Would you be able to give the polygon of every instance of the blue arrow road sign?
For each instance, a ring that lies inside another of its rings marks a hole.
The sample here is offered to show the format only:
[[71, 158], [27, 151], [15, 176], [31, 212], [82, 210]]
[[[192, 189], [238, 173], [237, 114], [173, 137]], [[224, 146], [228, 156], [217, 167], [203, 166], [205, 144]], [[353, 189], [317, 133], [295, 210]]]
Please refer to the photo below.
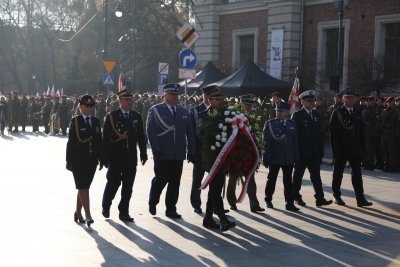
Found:
[[195, 66], [196, 62], [196, 56], [194, 52], [192, 50], [188, 49], [185, 49], [181, 51], [179, 55], [179, 62], [181, 66], [187, 69], [191, 69]]

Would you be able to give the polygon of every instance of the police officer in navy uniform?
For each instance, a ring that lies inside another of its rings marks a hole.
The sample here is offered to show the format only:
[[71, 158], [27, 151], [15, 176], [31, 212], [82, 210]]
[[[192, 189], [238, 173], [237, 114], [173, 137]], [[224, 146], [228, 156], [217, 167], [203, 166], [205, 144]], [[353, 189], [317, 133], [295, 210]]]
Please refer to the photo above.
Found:
[[104, 217], [109, 218], [110, 214], [110, 207], [122, 181], [121, 198], [118, 206], [119, 212], [119, 219], [126, 222], [131, 222], [135, 220], [129, 214], [129, 203], [131, 198], [133, 185], [135, 180], [138, 157], [137, 156], [137, 146], [139, 147], [140, 155], [140, 162], [144, 165], [148, 158], [142, 119], [140, 114], [132, 110], [132, 94], [125, 89], [118, 93], [119, 100], [119, 108], [107, 114], [103, 131], [103, 162], [104, 166], [108, 167], [107, 176], [107, 183], [104, 191], [102, 205], [103, 209], [102, 213]]
[[156, 206], [159, 202], [161, 193], [168, 183], [165, 202], [166, 208], [165, 216], [175, 219], [181, 218], [181, 215], [176, 212], [176, 205], [178, 200], [180, 183], [183, 166], [183, 162], [186, 158], [186, 150], [188, 160], [193, 161], [195, 150], [195, 139], [193, 131], [193, 126], [187, 109], [179, 105], [179, 91], [180, 86], [177, 84], [168, 84], [163, 87], [164, 93], [164, 102], [153, 106], [149, 109], [146, 127], [148, 139], [152, 150], [154, 161], [154, 168], [155, 176], [152, 181], [149, 200], [149, 211], [152, 215], [156, 215]]
[[289, 112], [290, 107], [288, 103], [284, 102], [279, 102], [276, 106], [276, 118], [268, 120], [265, 124], [263, 132], [263, 137], [265, 144], [265, 151], [263, 157], [263, 164], [270, 169], [269, 170], [265, 191], [265, 200], [268, 208], [273, 208], [272, 199], [275, 189], [277, 177], [280, 169], [282, 169], [283, 173], [284, 194], [286, 203], [286, 210], [297, 212], [299, 209], [294, 204], [292, 178], [293, 167], [296, 160], [298, 160], [298, 147], [296, 129], [296, 125], [294, 121], [288, 118], [290, 113]]
[[86, 217], [86, 222], [89, 227], [94, 222], [92, 218], [90, 210], [89, 191], [90, 186], [93, 180], [96, 168], [101, 159], [102, 139], [100, 123], [98, 119], [92, 116], [95, 103], [94, 99], [89, 95], [83, 95], [79, 100], [80, 115], [73, 117], [70, 123], [66, 154], [67, 168], [68, 170], [72, 171], [78, 193], [77, 197], [76, 210], [74, 214], [74, 221], [81, 223], [85, 222], [81, 214], [82, 206], [84, 209]]
[[347, 89], [342, 93], [343, 97], [343, 106], [333, 111], [330, 121], [330, 132], [333, 161], [333, 175], [332, 188], [336, 205], [345, 205], [345, 203], [342, 199], [340, 189], [343, 177], [343, 172], [347, 161], [348, 161], [352, 170], [351, 174], [352, 178], [352, 182], [358, 206], [370, 206], [373, 204], [367, 201], [364, 195], [363, 183], [361, 169], [361, 162], [363, 154], [366, 152], [364, 131], [362, 121], [362, 115], [360, 110], [354, 108], [354, 99], [353, 92], [351, 89]]
[[203, 100], [200, 104], [190, 108], [189, 112], [193, 127], [193, 131], [196, 136], [196, 152], [195, 156], [193, 160], [192, 183], [190, 198], [191, 204], [194, 209], [194, 212], [198, 213], [202, 213], [201, 204], [201, 189], [200, 191], [201, 182], [204, 176], [205, 171], [202, 165], [201, 150], [201, 143], [199, 139], [198, 129], [196, 125], [199, 118], [199, 114], [205, 111], [209, 107], [209, 103], [207, 95], [207, 92], [213, 88], [208, 86], [202, 88], [203, 94]]
[[324, 153], [324, 145], [322, 123], [321, 115], [314, 109], [316, 99], [314, 90], [308, 90], [299, 95], [303, 107], [292, 115], [292, 119], [296, 123], [296, 127], [299, 149], [299, 158], [295, 163], [293, 178], [293, 184], [294, 198], [296, 203], [301, 206], [305, 206], [306, 204], [303, 200], [300, 191], [303, 177], [306, 168], [309, 170], [310, 178], [314, 188], [316, 202], [316, 206], [330, 205], [334, 202], [331, 200], [327, 201], [324, 196], [320, 172], [320, 166]]

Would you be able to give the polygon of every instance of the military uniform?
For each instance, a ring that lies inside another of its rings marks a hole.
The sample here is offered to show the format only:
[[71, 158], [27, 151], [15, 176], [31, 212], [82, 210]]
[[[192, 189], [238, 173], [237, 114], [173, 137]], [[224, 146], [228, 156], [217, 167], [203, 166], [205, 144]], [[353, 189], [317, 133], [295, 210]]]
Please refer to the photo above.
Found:
[[45, 104], [42, 107], [40, 112], [41, 114], [41, 126], [42, 124], [45, 128], [45, 132], [47, 135], [50, 131], [50, 116], [53, 104], [51, 102], [49, 98], [46, 98]]
[[104, 99], [102, 97], [101, 100], [97, 102], [96, 107], [96, 116], [99, 118], [101, 126], [102, 128], [104, 125], [104, 121], [106, 113], [106, 103]]
[[20, 104], [19, 121], [20, 126], [21, 124], [22, 130], [23, 131], [25, 131], [26, 126], [28, 123], [28, 100], [25, 95], [24, 94], [20, 100]]
[[199, 118], [199, 114], [205, 111], [208, 107], [204, 102], [194, 107], [190, 108], [189, 112], [193, 128], [193, 132], [195, 133], [196, 137], [196, 155], [193, 163], [192, 180], [192, 184], [190, 198], [191, 204], [195, 211], [195, 212], [200, 213], [202, 212], [201, 207], [201, 189], [200, 191], [201, 182], [204, 176], [205, 171], [202, 165], [201, 150], [201, 143], [199, 135], [199, 130], [197, 126], [197, 122]]
[[89, 189], [90, 186], [93, 180], [94, 175], [101, 156], [102, 142], [102, 138], [100, 124], [99, 120], [96, 117], [79, 115], [72, 118], [69, 128], [69, 133], [67, 145], [66, 159], [68, 166], [73, 173], [77, 190], [78, 189]]
[[[137, 112], [131, 110], [124, 111], [120, 108], [107, 114], [103, 131], [103, 164], [108, 167], [107, 176], [107, 183], [104, 191], [102, 204], [103, 210], [103, 214], [107, 219], [109, 216], [109, 209], [122, 181], [121, 198], [118, 206], [119, 212], [119, 218], [124, 221], [133, 221], [129, 214], [129, 203], [132, 193], [132, 189], [136, 175], [137, 157], [137, 145], [139, 146], [140, 154], [140, 159], [143, 165], [147, 160], [147, 150], [145, 141], [143, 125], [141, 117]], [[118, 93], [119, 98], [132, 98], [132, 96], [126, 89]]]
[[[328, 205], [333, 202], [325, 200], [323, 190], [320, 172], [320, 166], [324, 153], [324, 144], [321, 115], [317, 111], [312, 109], [308, 110], [304, 107], [296, 112], [292, 115], [292, 120], [294, 120], [296, 127], [298, 143], [299, 158], [295, 163], [293, 178], [293, 183], [294, 199], [299, 205], [304, 206], [305, 204], [300, 193], [303, 176], [306, 168], [309, 170], [310, 178], [314, 188], [316, 203], [317, 206]], [[299, 95], [299, 99], [306, 101], [315, 101], [315, 92], [312, 90], [308, 90]]]
[[63, 96], [62, 99], [61, 103], [59, 105], [57, 113], [60, 120], [60, 127], [62, 134], [63, 135], [65, 136], [67, 132], [67, 128], [70, 121], [68, 112], [69, 110], [69, 106], [67, 102], [66, 101], [66, 96]]
[[[394, 106], [388, 106], [382, 113], [380, 129], [381, 129], [381, 149], [383, 157], [384, 165], [384, 171], [393, 172], [396, 168], [396, 156], [397, 150], [396, 143], [396, 132], [398, 120], [398, 115]], [[394, 98], [390, 96], [385, 102], [387, 105], [390, 102], [394, 102]]]
[[[333, 194], [335, 198], [335, 203], [339, 205], [345, 205], [345, 202], [341, 198], [341, 191], [340, 189], [343, 177], [343, 172], [347, 161], [348, 161], [352, 170], [352, 182], [356, 197], [358, 206], [369, 206], [373, 204], [365, 200], [361, 170], [361, 164], [362, 156], [365, 152], [365, 138], [361, 111], [344, 105], [339, 109], [334, 110], [330, 122], [330, 127], [331, 145], [334, 163], [332, 187]], [[353, 97], [353, 92], [349, 89], [343, 92], [344, 97]]]
[[7, 103], [3, 97], [2, 98], [0, 101], [0, 135], [4, 136], [4, 130], [6, 126], [7, 114]]
[[39, 132], [39, 127], [40, 117], [39, 119], [40, 111], [40, 107], [39, 105], [33, 97], [32, 97], [31, 101], [28, 106], [29, 111], [29, 115], [32, 126], [32, 131], [35, 132]]
[[[8, 105], [8, 122], [9, 132], [18, 132], [19, 121], [20, 105], [20, 101], [16, 92], [14, 92], [12, 98], [10, 98], [7, 107]], [[14, 127], [14, 130], [11, 129]]]
[[[267, 204], [267, 207], [272, 208], [272, 199], [275, 189], [277, 177], [280, 169], [282, 169], [283, 173], [284, 194], [286, 203], [286, 210], [298, 211], [298, 208], [294, 206], [292, 175], [294, 162], [299, 158], [297, 140], [296, 125], [294, 121], [290, 119], [280, 120], [277, 118], [268, 120], [265, 124], [263, 132], [263, 137], [265, 144], [265, 151], [263, 157], [263, 164], [269, 167], [269, 170], [265, 191], [265, 200]], [[276, 110], [289, 110], [290, 106], [286, 102], [282, 102], [277, 105]]]
[[[203, 227], [214, 229], [220, 228], [222, 231], [226, 231], [236, 226], [236, 223], [229, 221], [225, 214], [224, 205], [222, 197], [222, 192], [225, 180], [225, 176], [220, 170], [215, 176], [213, 180], [209, 183], [208, 188], [209, 188], [205, 215], [203, 221]], [[208, 129], [209, 121], [211, 116], [222, 111], [215, 104], [213, 109], [211, 104], [207, 109], [199, 114], [199, 118], [197, 121], [197, 130], [200, 142]], [[210, 101], [220, 101], [225, 97], [220, 92], [218, 86], [212, 85], [202, 89], [206, 94]], [[208, 172], [210, 171], [210, 157], [207, 150], [201, 148], [204, 144], [200, 144], [201, 154], [203, 169]], [[220, 220], [220, 224], [217, 224], [213, 219], [213, 214], [216, 213]], [[220, 105], [221, 102], [215, 102]]]
[[[166, 206], [166, 216], [173, 218], [178, 218], [182, 217], [176, 211], [176, 204], [178, 200], [180, 183], [183, 166], [183, 162], [186, 158], [186, 149], [189, 157], [194, 157], [195, 151], [195, 139], [193, 129], [188, 110], [179, 105], [170, 106], [166, 102], [150, 107], [146, 126], [147, 135], [154, 157], [154, 168], [155, 176], [152, 181], [149, 200], [149, 211], [153, 216], [156, 212], [156, 206], [159, 202], [161, 193], [168, 183], [165, 202]], [[168, 84], [164, 86], [164, 92], [172, 94], [179, 94], [179, 85], [175, 84]]]
[[[371, 106], [367, 106], [362, 112], [362, 117], [364, 129], [365, 137], [366, 149], [366, 153], [363, 160], [363, 165], [364, 169], [370, 170], [374, 170], [375, 162], [375, 156], [376, 152], [375, 149], [379, 131], [380, 123], [380, 117], [378, 111], [375, 107]], [[374, 101], [374, 97], [369, 97], [367, 101]]]
[[[249, 198], [250, 206], [250, 211], [255, 212], [265, 211], [265, 209], [261, 208], [256, 194], [257, 188], [255, 181], [254, 174], [249, 178], [247, 190], [247, 194]], [[227, 189], [226, 194], [228, 202], [230, 205], [232, 210], [237, 210], [236, 201], [236, 186], [241, 179], [240, 177], [229, 176]], [[254, 102], [254, 95], [243, 95], [239, 97], [242, 105], [241, 111], [247, 116], [256, 115], [254, 110], [251, 108]], [[244, 107], [245, 104], [250, 110], [246, 110]], [[255, 125], [251, 125], [254, 130]], [[254, 136], [255, 141], [257, 141]]]

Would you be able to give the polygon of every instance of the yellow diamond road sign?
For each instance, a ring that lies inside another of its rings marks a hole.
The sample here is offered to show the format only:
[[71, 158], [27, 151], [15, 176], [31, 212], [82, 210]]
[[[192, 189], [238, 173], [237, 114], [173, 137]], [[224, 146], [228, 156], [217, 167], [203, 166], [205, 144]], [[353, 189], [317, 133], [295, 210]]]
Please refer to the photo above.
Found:
[[115, 67], [117, 62], [114, 60], [103, 60], [103, 64], [105, 68], [107, 73], [111, 73]]
[[177, 36], [186, 47], [189, 48], [199, 39], [199, 35], [190, 23], [185, 23], [183, 27], [176, 33]]

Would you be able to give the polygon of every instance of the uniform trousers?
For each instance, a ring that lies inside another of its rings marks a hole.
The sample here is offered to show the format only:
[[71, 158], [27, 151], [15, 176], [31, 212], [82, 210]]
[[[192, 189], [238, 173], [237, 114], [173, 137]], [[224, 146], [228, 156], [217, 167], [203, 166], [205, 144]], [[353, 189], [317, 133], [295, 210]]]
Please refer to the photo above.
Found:
[[[255, 181], [254, 174], [249, 178], [248, 188], [247, 189], [247, 194], [249, 198], [250, 206], [251, 209], [259, 207], [259, 202], [256, 195], [257, 189]], [[237, 182], [238, 182], [240, 178], [236, 177], [229, 177], [227, 188], [227, 199], [230, 206], [235, 206], [236, 204], [236, 194], [235, 194]]]
[[180, 183], [182, 173], [183, 165], [183, 160], [154, 160], [154, 170], [155, 176], [152, 180], [152, 183], [150, 191], [149, 204], [151, 206], [156, 206], [159, 202], [161, 193], [166, 185], [168, 184], [166, 195], [165, 203], [166, 207], [166, 212], [176, 212], [176, 205], [178, 200]]
[[296, 161], [293, 174], [293, 187], [294, 199], [298, 200], [302, 198], [300, 191], [304, 174], [307, 167], [310, 173], [310, 179], [313, 185], [314, 190], [315, 194], [314, 196], [316, 200], [323, 200], [324, 196], [321, 178], [320, 173], [320, 160], [313, 159], [309, 160], [300, 160]]
[[214, 212], [218, 215], [220, 219], [225, 219], [226, 217], [225, 216], [222, 196], [222, 192], [225, 180], [224, 174], [218, 173], [211, 182], [210, 181], [209, 188], [208, 197], [206, 205], [206, 217], [211, 217]]
[[334, 159], [333, 172], [332, 189], [334, 197], [336, 198], [341, 196], [341, 191], [340, 191], [343, 175], [344, 169], [347, 161], [349, 161], [350, 166], [352, 171], [351, 175], [352, 183], [355, 193], [357, 200], [361, 200], [365, 199], [364, 196], [363, 183], [361, 171], [361, 159], [356, 157], [335, 157]]
[[267, 181], [265, 191], [265, 200], [268, 201], [272, 201], [272, 197], [274, 193], [275, 190], [277, 177], [280, 169], [282, 168], [283, 176], [284, 193], [286, 204], [289, 205], [294, 204], [293, 193], [292, 177], [293, 165], [269, 165], [269, 173], [267, 177]]
[[194, 209], [198, 209], [201, 208], [201, 192], [200, 188], [202, 180], [204, 176], [205, 172], [204, 167], [203, 169], [201, 158], [200, 160], [196, 160], [193, 165], [192, 178], [192, 184], [190, 198], [191, 204]]
[[122, 181], [121, 195], [121, 199], [118, 208], [121, 215], [129, 215], [129, 203], [131, 198], [133, 185], [134, 183], [136, 172], [136, 164], [130, 161], [125, 164], [110, 164], [107, 173], [107, 181], [103, 196], [102, 207], [105, 209], [109, 209]]

